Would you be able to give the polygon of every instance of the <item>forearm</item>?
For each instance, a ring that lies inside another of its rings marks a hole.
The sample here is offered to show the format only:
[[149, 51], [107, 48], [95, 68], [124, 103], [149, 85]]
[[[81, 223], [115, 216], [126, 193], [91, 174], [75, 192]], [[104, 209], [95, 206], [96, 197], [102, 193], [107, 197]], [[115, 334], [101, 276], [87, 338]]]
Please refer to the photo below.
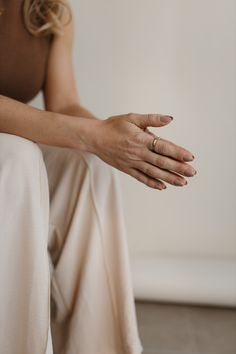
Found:
[[96, 119], [88, 119], [85, 117], [81, 117], [53, 112], [46, 111], [34, 108], [20, 102], [4, 96], [0, 96], [0, 133], [8, 133], [24, 137], [37, 143], [65, 147], [76, 148], [85, 151], [93, 152], [93, 147], [95, 139], [96, 124], [102, 123]]
[[79, 117], [83, 117], [87, 118], [94, 119], [98, 120], [99, 118], [94, 115], [93, 113], [88, 110], [83, 106], [79, 103], [77, 104], [75, 104], [71, 105], [59, 110], [58, 113], [66, 114], [69, 115]]

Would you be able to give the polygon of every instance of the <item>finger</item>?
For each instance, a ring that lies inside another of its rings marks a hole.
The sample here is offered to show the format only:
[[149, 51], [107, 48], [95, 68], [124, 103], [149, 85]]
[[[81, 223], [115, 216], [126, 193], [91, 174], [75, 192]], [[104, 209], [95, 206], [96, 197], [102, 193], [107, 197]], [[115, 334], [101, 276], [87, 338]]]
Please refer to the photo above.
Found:
[[136, 125], [142, 129], [144, 129], [149, 126], [156, 127], [161, 127], [169, 123], [173, 120], [173, 117], [168, 115], [158, 114], [144, 114], [132, 113], [128, 113], [127, 116], [131, 122], [136, 124]]
[[181, 162], [173, 159], [169, 157], [158, 154], [159, 153], [152, 152], [148, 150], [143, 156], [143, 159], [147, 162], [151, 163], [153, 165], [165, 170], [168, 170], [173, 171], [184, 176], [191, 177], [195, 175], [196, 174], [196, 170], [186, 162]]
[[135, 168], [137, 169], [149, 177], [156, 179], [160, 179], [166, 182], [175, 186], [183, 186], [187, 184], [187, 182], [183, 177], [178, 175], [175, 173], [161, 169], [149, 163], [141, 161], [137, 162], [136, 161]]
[[154, 138], [148, 135], [148, 146], [149, 150], [156, 152], [161, 155], [168, 156], [174, 159], [185, 162], [189, 162], [193, 160], [194, 156], [191, 152], [184, 148], [175, 144], [172, 142], [168, 140], [163, 138], [159, 139], [158, 140], [155, 145], [154, 150], [152, 147], [153, 139]]
[[157, 179], [152, 178], [149, 176], [148, 176], [138, 169], [132, 168], [130, 170], [130, 175], [136, 179], [149, 187], [156, 189], [162, 190], [167, 188], [165, 184], [161, 181]]

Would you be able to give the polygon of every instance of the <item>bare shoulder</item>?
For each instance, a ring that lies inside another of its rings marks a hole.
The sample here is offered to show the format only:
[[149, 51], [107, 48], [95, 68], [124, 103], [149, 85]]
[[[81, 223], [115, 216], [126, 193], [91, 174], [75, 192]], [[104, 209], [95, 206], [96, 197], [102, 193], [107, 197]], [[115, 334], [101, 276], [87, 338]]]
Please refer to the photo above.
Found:
[[74, 20], [71, 6], [67, 0], [62, 1], [64, 2], [65, 6], [63, 6], [63, 10], [61, 20], [63, 33], [60, 35], [54, 35], [53, 42], [53, 46], [59, 44], [57, 43], [62, 43], [68, 47], [71, 48], [73, 47], [74, 33]]
[[54, 35], [51, 46], [49, 56], [44, 94], [45, 108], [50, 110], [57, 111], [68, 105], [78, 101], [78, 96], [73, 67], [72, 53], [74, 38], [74, 22], [72, 13], [66, 6], [70, 6], [67, 0], [61, 20], [63, 25], [63, 34], [59, 35]]

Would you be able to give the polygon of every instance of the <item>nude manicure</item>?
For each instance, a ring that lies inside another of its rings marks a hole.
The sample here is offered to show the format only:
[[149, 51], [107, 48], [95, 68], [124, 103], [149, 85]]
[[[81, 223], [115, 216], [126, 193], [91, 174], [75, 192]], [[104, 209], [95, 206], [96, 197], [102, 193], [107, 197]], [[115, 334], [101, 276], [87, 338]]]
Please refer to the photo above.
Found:
[[191, 156], [187, 155], [183, 157], [183, 160], [186, 162], [193, 161], [194, 157], [193, 155]]
[[173, 118], [170, 116], [164, 116], [160, 117], [161, 122], [167, 123], [171, 121], [172, 121]]

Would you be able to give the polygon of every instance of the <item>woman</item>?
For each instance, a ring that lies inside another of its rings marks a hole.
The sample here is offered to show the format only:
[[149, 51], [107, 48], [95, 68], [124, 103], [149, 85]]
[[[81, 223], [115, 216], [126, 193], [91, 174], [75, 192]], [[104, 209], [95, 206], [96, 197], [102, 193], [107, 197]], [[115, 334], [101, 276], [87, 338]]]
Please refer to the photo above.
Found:
[[[68, 5], [61, 0], [0, 0], [0, 195], [0, 285], [0, 354], [7, 354], [127, 354], [138, 354], [143, 351], [138, 333], [134, 302], [119, 183], [116, 168], [150, 187], [160, 190], [167, 187], [164, 182], [181, 187], [187, 182], [184, 176], [191, 177], [197, 172], [187, 163], [194, 158], [191, 152], [165, 139], [158, 139], [148, 130], [148, 126], [163, 127], [172, 120], [168, 115], [130, 113], [101, 120], [82, 106], [78, 97], [72, 66], [73, 22]], [[45, 110], [34, 109], [27, 104], [42, 89], [44, 97]]]

